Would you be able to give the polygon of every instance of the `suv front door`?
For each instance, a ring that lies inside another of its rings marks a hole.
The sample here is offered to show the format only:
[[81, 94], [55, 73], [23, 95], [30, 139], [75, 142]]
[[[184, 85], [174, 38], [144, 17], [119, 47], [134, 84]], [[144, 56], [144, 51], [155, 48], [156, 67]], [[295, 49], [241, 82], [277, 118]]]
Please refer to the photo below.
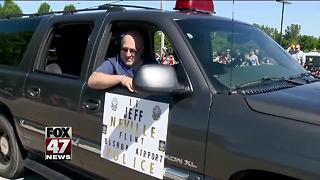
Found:
[[[192, 55], [179, 32], [171, 21], [161, 19], [143, 18], [130, 21], [130, 15], [122, 16], [117, 13], [117, 17], [109, 16], [105, 27], [105, 31], [101, 43], [97, 52], [106, 52], [107, 44], [103, 44], [110, 41], [111, 35], [115, 32], [111, 32], [112, 26], [118, 22], [126, 21], [125, 25], [137, 23], [153, 26], [166, 27], [162, 32], [167, 32], [168, 37], [172, 44], [176, 54], [178, 61], [180, 61], [179, 65], [176, 69], [178, 78], [188, 80], [188, 86], [193, 88], [192, 94], [183, 96], [171, 94], [166, 94], [160, 95], [152, 93], [145, 94], [141, 93], [131, 93], [126, 88], [119, 86], [106, 90], [94, 90], [85, 85], [80, 103], [83, 104], [82, 112], [83, 116], [79, 123], [87, 125], [80, 127], [83, 139], [83, 145], [88, 151], [87, 155], [83, 157], [85, 162], [84, 167], [88, 170], [109, 179], [132, 179], [133, 176], [136, 179], [149, 179], [151, 177], [107, 160], [100, 157], [100, 151], [103, 117], [103, 112], [105, 92], [137, 98], [161, 102], [169, 104], [169, 116], [167, 138], [165, 167], [178, 178], [180, 174], [192, 177], [203, 178], [208, 119], [208, 114], [211, 101], [211, 96], [206, 83]], [[97, 54], [95, 66], [91, 67], [93, 71], [100, 65], [105, 56]], [[144, 45], [153, 51], [153, 43], [149, 37], [154, 35], [150, 32], [149, 36], [144, 38], [150, 41]], [[91, 107], [100, 107], [89, 109], [87, 105], [94, 105]]]

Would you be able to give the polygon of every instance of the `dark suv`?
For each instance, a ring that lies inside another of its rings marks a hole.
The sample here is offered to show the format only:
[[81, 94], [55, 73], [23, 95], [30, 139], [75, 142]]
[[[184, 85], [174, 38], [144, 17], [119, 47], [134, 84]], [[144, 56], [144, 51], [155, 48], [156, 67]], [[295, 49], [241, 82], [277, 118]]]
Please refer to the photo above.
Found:
[[[147, 8], [129, 9], [124, 6], [108, 5], [93, 9], [79, 10], [72, 13], [54, 13], [46, 15], [25, 17], [9, 17], [0, 21], [0, 175], [9, 178], [15, 178], [22, 174], [24, 165], [52, 179], [56, 179], [56, 169], [44, 167], [51, 164], [58, 164], [96, 179], [151, 179], [155, 178], [176, 179], [259, 179], [263, 178], [312, 179], [320, 179], [320, 131], [319, 127], [320, 105], [320, 86], [319, 79], [309, 74], [291, 58], [289, 54], [264, 33], [254, 26], [241, 22], [217, 16], [195, 9], [184, 9], [170, 12]], [[88, 78], [106, 58], [115, 56], [120, 50], [121, 45], [120, 40], [121, 34], [133, 29], [143, 33], [145, 48], [142, 56], [146, 65], [141, 67], [136, 73], [133, 82], [137, 92], [131, 93], [126, 88], [118, 86], [107, 90], [97, 90], [89, 88], [87, 84]], [[45, 156], [45, 127], [72, 127], [72, 161], [43, 161]], [[165, 36], [165, 45], [176, 61], [173, 65], [161, 64], [156, 60], [156, 55], [160, 50], [159, 40], [162, 32]], [[118, 118], [113, 115], [116, 111], [130, 113]], [[48, 65], [56, 63], [60, 69], [49, 70]], [[117, 128], [118, 134], [110, 133], [110, 128]], [[142, 138], [149, 139], [148, 143], [139, 142]], [[132, 150], [137, 145], [141, 148]], [[145, 103], [142, 107], [137, 103]], [[254, 54], [258, 48], [259, 54]], [[129, 133], [134, 136], [130, 139]], [[161, 125], [166, 128], [159, 129]], [[143, 117], [140, 123], [139, 117]]]

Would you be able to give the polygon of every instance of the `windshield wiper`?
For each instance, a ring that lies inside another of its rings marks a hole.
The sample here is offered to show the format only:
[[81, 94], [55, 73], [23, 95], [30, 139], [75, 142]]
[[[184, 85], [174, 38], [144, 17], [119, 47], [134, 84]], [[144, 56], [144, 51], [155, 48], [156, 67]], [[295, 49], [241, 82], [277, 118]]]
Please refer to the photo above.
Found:
[[285, 80], [284, 77], [279, 77], [281, 78], [275, 77], [277, 78], [271, 77], [273, 78], [269, 77], [264, 77], [260, 78], [260, 79], [249, 82], [248, 82], [241, 84], [238, 85], [237, 84], [236, 89], [240, 89], [242, 87], [251, 86], [249, 85], [259, 84], [265, 82], [272, 81]]
[[289, 80], [300, 78], [307, 76], [312, 75], [312, 74], [308, 72], [304, 72], [297, 75], [291, 76], [290, 75]]
[[[288, 80], [298, 79], [299, 78], [303, 78], [301, 79], [307, 82], [305, 83], [311, 83], [320, 81], [320, 78], [314, 75], [309, 72], [304, 72], [302, 73], [294, 76], [290, 76]], [[306, 76], [311, 76], [315, 79], [305, 79], [302, 77], [308, 77]]]

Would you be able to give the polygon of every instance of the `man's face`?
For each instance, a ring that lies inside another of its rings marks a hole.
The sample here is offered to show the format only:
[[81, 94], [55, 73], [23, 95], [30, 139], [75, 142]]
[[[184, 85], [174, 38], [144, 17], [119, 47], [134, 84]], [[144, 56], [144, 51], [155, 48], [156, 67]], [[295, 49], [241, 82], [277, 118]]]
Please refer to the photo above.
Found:
[[137, 44], [139, 43], [135, 41], [135, 39], [130, 35], [125, 35], [122, 40], [122, 45], [120, 53], [120, 56], [124, 63], [125, 64], [128, 66], [131, 66], [135, 64], [133, 63], [137, 63], [138, 62], [135, 62], [140, 60], [141, 51], [142, 50], [138, 48], [141, 47]]

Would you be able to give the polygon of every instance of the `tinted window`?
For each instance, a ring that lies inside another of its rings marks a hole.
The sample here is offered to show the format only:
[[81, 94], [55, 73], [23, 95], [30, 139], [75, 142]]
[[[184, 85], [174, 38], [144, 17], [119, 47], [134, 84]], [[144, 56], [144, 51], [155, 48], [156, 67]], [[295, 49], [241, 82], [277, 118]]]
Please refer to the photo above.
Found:
[[320, 56], [308, 56], [307, 54], [306, 59], [306, 65], [309, 66], [313, 66], [320, 67]]
[[0, 21], [0, 64], [12, 66], [16, 66], [20, 64], [21, 61], [27, 47], [34, 33], [36, 28], [40, 21], [40, 19], [19, 19], [17, 20], [4, 20]]
[[306, 61], [305, 68], [309, 71], [315, 75], [319, 76], [320, 74], [320, 56], [310, 55], [306, 55]]
[[49, 38], [46, 43], [45, 56], [40, 61], [39, 67], [36, 69], [43, 71], [56, 74], [62, 74], [76, 76], [80, 76], [81, 70], [88, 41], [89, 41], [90, 35], [93, 28], [93, 23], [79, 23], [81, 24], [73, 23], [66, 24], [59, 24], [55, 25], [51, 33]]

